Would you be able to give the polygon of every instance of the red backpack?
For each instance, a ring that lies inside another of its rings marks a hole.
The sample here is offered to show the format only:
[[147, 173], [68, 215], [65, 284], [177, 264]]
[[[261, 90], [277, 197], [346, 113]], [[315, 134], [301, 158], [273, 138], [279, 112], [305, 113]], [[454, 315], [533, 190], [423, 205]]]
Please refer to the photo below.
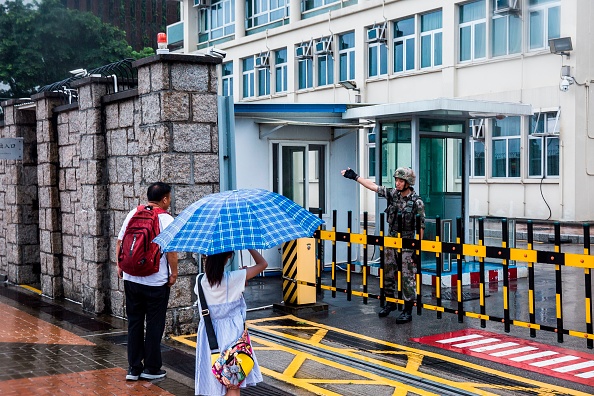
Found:
[[161, 258], [160, 247], [151, 241], [160, 233], [160, 228], [158, 215], [167, 212], [159, 207], [141, 205], [137, 207], [137, 212], [133, 215], [128, 224], [121, 243], [118, 261], [120, 268], [129, 275], [136, 276], [147, 276], [158, 272]]

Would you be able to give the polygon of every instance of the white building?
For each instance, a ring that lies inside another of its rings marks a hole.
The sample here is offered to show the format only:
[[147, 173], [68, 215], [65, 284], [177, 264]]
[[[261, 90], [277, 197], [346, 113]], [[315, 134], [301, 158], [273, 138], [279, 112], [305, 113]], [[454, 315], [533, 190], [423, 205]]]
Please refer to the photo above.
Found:
[[[412, 166], [418, 173], [417, 190], [426, 201], [428, 217], [487, 216], [567, 221], [588, 221], [594, 219], [594, 206], [589, 202], [594, 188], [594, 143], [589, 90], [594, 68], [594, 45], [590, 31], [594, 10], [592, 0], [390, 0], [183, 0], [182, 22], [169, 27], [169, 43], [186, 53], [207, 53], [212, 47], [227, 53], [221, 70], [220, 95], [234, 96], [238, 187], [256, 186], [276, 190], [297, 200], [294, 191], [283, 191], [282, 161], [290, 156], [301, 161], [309, 187], [303, 187], [304, 206], [355, 211], [354, 225], [359, 223], [359, 209], [380, 214], [373, 192], [357, 191], [356, 184], [337, 180], [337, 172], [348, 165], [383, 184], [392, 184], [391, 174], [397, 166]], [[302, 104], [348, 104], [340, 121], [311, 117], [311, 112], [294, 117]], [[324, 192], [314, 194], [321, 171], [327, 179]], [[551, 38], [557, 46], [553, 54], [548, 42]], [[284, 104], [292, 107], [283, 113], [279, 106]], [[325, 161], [321, 168], [315, 161]], [[326, 221], [332, 213], [324, 212]]]

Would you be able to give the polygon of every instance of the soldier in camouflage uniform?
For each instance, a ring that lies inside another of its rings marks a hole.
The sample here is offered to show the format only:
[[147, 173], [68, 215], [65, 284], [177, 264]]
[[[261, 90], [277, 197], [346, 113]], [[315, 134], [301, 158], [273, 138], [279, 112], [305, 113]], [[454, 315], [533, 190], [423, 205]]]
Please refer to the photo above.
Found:
[[[420, 235], [422, 240], [425, 224], [425, 210], [423, 201], [415, 191], [413, 187], [416, 178], [413, 169], [400, 167], [395, 172], [396, 188], [388, 188], [384, 186], [379, 186], [371, 180], [361, 178], [350, 168], [341, 172], [344, 177], [354, 180], [370, 190], [387, 199], [386, 215], [389, 226], [389, 236], [398, 236], [398, 213], [402, 214], [402, 229], [400, 233], [402, 238], [415, 238], [416, 217], [417, 213], [421, 220], [421, 231]], [[404, 309], [396, 320], [398, 324], [406, 323], [412, 321], [412, 311], [416, 294], [416, 276], [417, 270], [416, 261], [417, 257], [413, 250], [402, 249], [402, 287], [405, 304]], [[384, 288], [387, 297], [395, 297], [395, 286], [397, 278], [397, 250], [393, 248], [385, 248], [385, 259]], [[388, 302], [378, 315], [384, 317], [397, 308], [396, 303]]]

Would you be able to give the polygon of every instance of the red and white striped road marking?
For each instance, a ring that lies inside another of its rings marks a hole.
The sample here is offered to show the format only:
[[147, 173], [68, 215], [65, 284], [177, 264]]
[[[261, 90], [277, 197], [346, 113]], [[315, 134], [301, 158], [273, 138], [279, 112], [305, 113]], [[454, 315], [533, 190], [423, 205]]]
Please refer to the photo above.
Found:
[[418, 338], [413, 338], [413, 341], [488, 360], [523, 369], [528, 370], [587, 385], [594, 386], [594, 355], [583, 352], [575, 351], [531, 341], [488, 332], [476, 329], [467, 329], [459, 331]]

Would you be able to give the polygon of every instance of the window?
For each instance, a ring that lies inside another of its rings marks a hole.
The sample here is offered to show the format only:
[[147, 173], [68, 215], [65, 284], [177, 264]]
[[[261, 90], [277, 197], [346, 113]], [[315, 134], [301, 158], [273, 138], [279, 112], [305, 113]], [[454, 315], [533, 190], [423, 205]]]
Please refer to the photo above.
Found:
[[[471, 141], [471, 168], [470, 177], [485, 177], [485, 153], [484, 130], [484, 120], [474, 119], [469, 120], [470, 134], [473, 138]], [[479, 128], [482, 128], [482, 131], [478, 131]]]
[[234, 34], [235, 22], [235, 0], [212, 0], [212, 6], [200, 10], [199, 18], [200, 16], [199, 26], [200, 30], [199, 39], [200, 42], [209, 41]]
[[422, 15], [421, 16], [421, 68], [424, 68], [438, 66], [442, 64], [442, 10]]
[[305, 10], [306, 11], [321, 7], [335, 3], [339, 3], [339, 0], [305, 0], [303, 3]]
[[333, 42], [332, 37], [325, 37], [317, 40], [315, 43], [316, 65], [317, 75], [317, 85], [322, 86], [329, 85], [334, 83], [334, 69], [333, 46]]
[[[388, 49], [385, 38], [378, 38], [371, 42], [368, 43], [368, 77], [375, 77], [388, 74]], [[374, 27], [371, 29], [378, 29], [385, 32], [385, 27]]]
[[233, 61], [227, 62], [222, 64], [222, 96], [233, 96], [233, 76], [232, 78], [233, 70]]
[[394, 72], [402, 72], [406, 70], [413, 70], [415, 67], [415, 19], [413, 17], [394, 22]]
[[283, 19], [289, 15], [288, 0], [248, 0], [246, 4], [246, 15], [247, 13], [246, 25], [247, 29], [268, 24]]
[[375, 133], [372, 131], [370, 131], [367, 136], [367, 155], [368, 159], [367, 176], [369, 178], [375, 178], [376, 174], [376, 155]]
[[[511, 54], [520, 53], [522, 48], [522, 21], [519, 14], [499, 14], [493, 13], [492, 22], [492, 55], [493, 57]], [[500, 0], [493, 0], [493, 9], [495, 9], [495, 3]]]
[[298, 89], [305, 89], [313, 87], [313, 62], [312, 58], [298, 59]]
[[486, 55], [486, 11], [485, 0], [480, 0], [473, 2], [464, 4], [459, 6], [459, 59], [461, 62], [484, 58]]
[[548, 45], [548, 40], [552, 38], [560, 38], [560, 0], [529, 0], [529, 10], [528, 14], [529, 32], [529, 50], [546, 48]]
[[528, 160], [528, 171], [529, 177], [559, 177], [559, 112], [546, 112], [536, 114], [531, 117], [529, 125]]
[[287, 92], [287, 50], [288, 49], [284, 48], [279, 50], [275, 51], [275, 63], [274, 67], [275, 73], [275, 93]]
[[353, 31], [339, 36], [338, 43], [339, 69], [340, 67], [339, 77], [339, 81], [354, 80], [355, 76], [355, 36]]
[[254, 56], [248, 58], [242, 59], [243, 65], [243, 70], [242, 74], [243, 80], [243, 98], [255, 97], [255, 79], [254, 60]]
[[495, 120], [492, 135], [492, 177], [520, 177], [520, 144], [521, 122], [521, 117], [508, 117], [501, 120]]
[[270, 95], [270, 67], [261, 67], [257, 69], [258, 91], [258, 96]]

